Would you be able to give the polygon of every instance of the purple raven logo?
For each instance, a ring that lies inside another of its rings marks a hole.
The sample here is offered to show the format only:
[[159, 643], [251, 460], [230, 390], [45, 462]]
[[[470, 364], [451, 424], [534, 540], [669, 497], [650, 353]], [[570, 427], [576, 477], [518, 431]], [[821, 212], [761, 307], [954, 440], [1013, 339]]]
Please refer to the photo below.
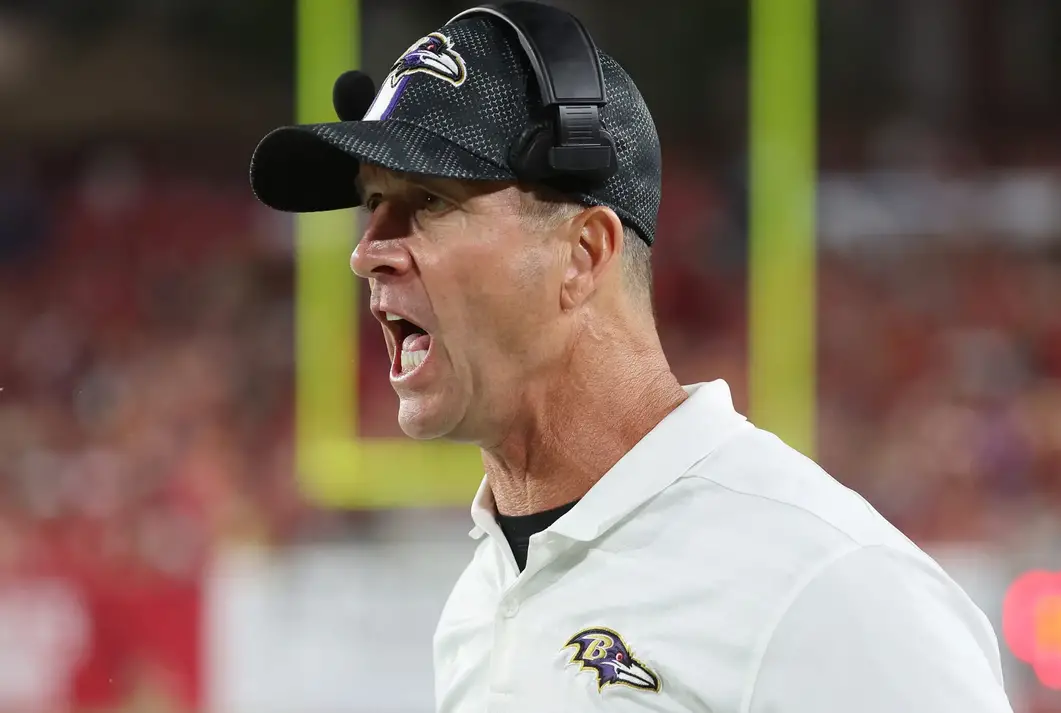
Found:
[[620, 635], [611, 629], [597, 627], [582, 630], [571, 638], [563, 648], [573, 647], [575, 651], [569, 663], [580, 665], [580, 672], [589, 669], [596, 672], [598, 691], [609, 685], [623, 685], [638, 689], [658, 692], [661, 688], [660, 678], [643, 663], [634, 658]]
[[392, 86], [396, 86], [404, 77], [416, 73], [426, 73], [450, 82], [458, 87], [464, 82], [467, 73], [464, 59], [453, 49], [451, 40], [437, 31], [424, 37], [406, 51], [404, 55], [395, 62], [389, 74], [389, 79]]
[[368, 121], [387, 119], [395, 109], [411, 78], [416, 74], [426, 74], [445, 81], [455, 86], [462, 86], [467, 76], [467, 69], [463, 58], [454, 50], [452, 41], [442, 33], [434, 32], [422, 38], [412, 45], [393, 65], [363, 120]]

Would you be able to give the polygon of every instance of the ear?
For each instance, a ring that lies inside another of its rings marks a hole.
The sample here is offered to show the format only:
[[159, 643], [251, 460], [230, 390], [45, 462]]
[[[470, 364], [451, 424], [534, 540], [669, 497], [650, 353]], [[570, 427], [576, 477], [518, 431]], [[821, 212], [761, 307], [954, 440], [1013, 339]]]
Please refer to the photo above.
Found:
[[561, 294], [561, 306], [566, 310], [582, 305], [619, 266], [623, 241], [623, 227], [619, 217], [608, 207], [590, 207], [569, 222], [568, 231], [569, 248]]

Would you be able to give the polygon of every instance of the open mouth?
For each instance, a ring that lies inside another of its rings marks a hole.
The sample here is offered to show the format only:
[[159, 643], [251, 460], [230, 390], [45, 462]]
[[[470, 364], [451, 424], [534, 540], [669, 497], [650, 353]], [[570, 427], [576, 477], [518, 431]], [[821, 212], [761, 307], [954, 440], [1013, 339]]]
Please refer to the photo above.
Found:
[[418, 370], [429, 356], [432, 339], [429, 333], [416, 323], [391, 313], [386, 313], [387, 326], [395, 339], [396, 348], [392, 366], [392, 377], [396, 378], [405, 377]]

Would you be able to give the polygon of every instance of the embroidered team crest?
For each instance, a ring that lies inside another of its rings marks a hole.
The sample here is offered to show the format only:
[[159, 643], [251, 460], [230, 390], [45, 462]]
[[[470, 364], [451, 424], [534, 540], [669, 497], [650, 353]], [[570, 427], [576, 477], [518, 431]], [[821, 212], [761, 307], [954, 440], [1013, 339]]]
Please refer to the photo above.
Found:
[[659, 692], [662, 684], [656, 673], [643, 663], [634, 658], [620, 635], [611, 629], [603, 628], [590, 628], [579, 632], [568, 641], [564, 648], [573, 647], [575, 651], [569, 663], [580, 665], [580, 671], [591, 670], [597, 675], [598, 692], [608, 685], [623, 685], [637, 689]]
[[418, 73], [427, 74], [456, 86], [462, 85], [467, 77], [467, 69], [463, 58], [453, 47], [452, 41], [440, 32], [433, 32], [414, 43], [393, 65], [364, 119], [368, 121], [384, 119], [390, 114], [406, 86], [411, 76]]

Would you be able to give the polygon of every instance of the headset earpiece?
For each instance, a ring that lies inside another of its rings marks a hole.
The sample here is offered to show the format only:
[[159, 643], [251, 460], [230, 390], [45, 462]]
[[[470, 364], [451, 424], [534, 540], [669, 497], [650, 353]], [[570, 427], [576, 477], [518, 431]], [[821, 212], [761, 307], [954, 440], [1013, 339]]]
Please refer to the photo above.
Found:
[[576, 188], [582, 185], [601, 185], [617, 171], [617, 165], [614, 141], [610, 133], [603, 129], [599, 130], [599, 141], [606, 153], [608, 163], [599, 170], [589, 171], [584, 169], [580, 171], [563, 170], [564, 166], [556, 161], [557, 155], [557, 140], [553, 122], [549, 121], [528, 129], [514, 145], [509, 157], [511, 166], [521, 180], [531, 183], [557, 184], [565, 187]]

